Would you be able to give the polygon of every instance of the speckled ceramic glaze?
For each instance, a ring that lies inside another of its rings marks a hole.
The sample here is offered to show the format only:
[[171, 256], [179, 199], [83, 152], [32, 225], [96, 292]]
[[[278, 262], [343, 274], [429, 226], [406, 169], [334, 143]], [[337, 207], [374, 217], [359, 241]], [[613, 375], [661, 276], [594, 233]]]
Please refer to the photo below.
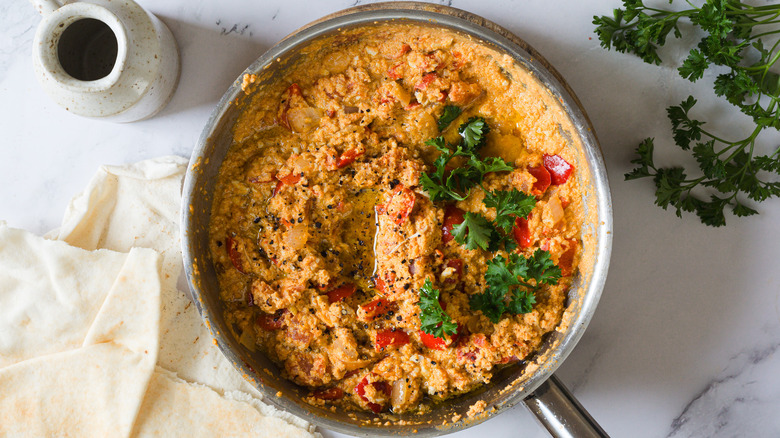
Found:
[[61, 4], [54, 0], [32, 0], [33, 4], [44, 16], [37, 29], [33, 46], [33, 60], [36, 77], [46, 92], [58, 105], [77, 115], [118, 122], [132, 122], [150, 117], [163, 108], [171, 98], [178, 82], [180, 63], [176, 43], [170, 31], [161, 21], [131, 0], [90, 0]]

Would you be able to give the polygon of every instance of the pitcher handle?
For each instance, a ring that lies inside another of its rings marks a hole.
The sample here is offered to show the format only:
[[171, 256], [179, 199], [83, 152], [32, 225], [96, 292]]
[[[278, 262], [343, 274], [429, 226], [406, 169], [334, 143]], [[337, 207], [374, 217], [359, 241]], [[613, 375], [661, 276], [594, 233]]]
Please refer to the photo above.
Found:
[[68, 2], [67, 0], [30, 0], [31, 3], [36, 10], [40, 13], [45, 16], [55, 11]]
[[529, 396], [523, 401], [526, 405], [535, 415], [537, 419], [548, 431], [554, 438], [608, 438], [607, 434], [557, 378], [553, 374]]

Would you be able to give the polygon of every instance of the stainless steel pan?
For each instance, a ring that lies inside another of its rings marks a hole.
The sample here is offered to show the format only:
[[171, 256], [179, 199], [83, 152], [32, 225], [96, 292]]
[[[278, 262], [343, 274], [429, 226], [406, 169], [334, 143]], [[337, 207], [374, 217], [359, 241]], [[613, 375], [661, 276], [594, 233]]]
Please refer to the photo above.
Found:
[[[225, 322], [216, 276], [209, 254], [207, 241], [213, 191], [217, 173], [232, 141], [232, 126], [242, 110], [243, 93], [241, 87], [242, 74], [224, 95], [208, 121], [192, 157], [184, 185], [182, 217], [182, 235], [185, 270], [198, 308], [221, 350], [233, 363], [265, 396], [267, 401], [282, 409], [328, 429], [359, 436], [417, 435], [436, 436], [470, 427], [521, 402], [525, 402], [555, 436], [602, 436], [606, 435], [552, 375], [580, 338], [592, 316], [605, 282], [611, 249], [612, 212], [607, 176], [599, 147], [590, 123], [577, 98], [557, 72], [529, 45], [506, 30], [478, 16], [449, 7], [409, 2], [396, 2], [369, 5], [346, 10], [319, 20], [292, 34], [257, 59], [244, 73], [255, 73], [260, 78], [253, 92], [260, 90], [297, 58], [301, 49], [316, 40], [337, 34], [340, 30], [357, 26], [379, 26], [388, 21], [443, 28], [471, 36], [496, 50], [510, 55], [548, 88], [571, 120], [571, 132], [564, 133], [572, 140], [572, 147], [581, 148], [581, 160], [577, 164], [587, 219], [582, 235], [584, 256], [570, 293], [562, 329], [552, 333], [536, 355], [521, 364], [501, 370], [488, 385], [438, 405], [428, 413], [398, 415], [388, 423], [369, 413], [334, 412], [306, 404], [302, 399], [309, 391], [281, 378], [277, 367], [265, 357], [251, 352], [239, 343]], [[485, 411], [472, 419], [464, 415], [472, 405], [483, 400], [487, 403]], [[454, 416], [461, 416], [461, 421], [453, 421]]]

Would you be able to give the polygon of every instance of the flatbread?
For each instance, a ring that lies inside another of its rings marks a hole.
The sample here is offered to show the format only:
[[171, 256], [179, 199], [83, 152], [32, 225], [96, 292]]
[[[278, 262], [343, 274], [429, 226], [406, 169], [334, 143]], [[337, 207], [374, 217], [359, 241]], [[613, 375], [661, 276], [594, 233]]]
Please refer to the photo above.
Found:
[[[108, 251], [88, 252], [60, 242], [53, 242], [1, 225], [0, 230], [0, 247], [28, 260], [12, 260], [8, 257], [0, 257], [0, 272], [13, 273], [16, 282], [0, 279], [0, 296], [11, 299], [25, 297], [35, 303], [24, 308], [29, 311], [29, 323], [38, 339], [26, 333], [23, 339], [32, 343], [14, 349], [16, 363], [0, 369], [0, 394], [13, 395], [0, 397], [0, 436], [129, 436], [153, 373], [157, 355], [160, 308], [159, 255], [153, 250], [134, 248], [127, 255]], [[63, 303], [85, 304], [78, 293], [80, 280], [89, 277], [107, 277], [110, 288], [87, 295], [102, 304], [94, 315], [90, 312], [78, 313], [70, 333], [61, 321], [70, 321], [69, 307]], [[107, 275], [92, 268], [101, 265], [101, 258], [110, 261], [123, 260], [121, 268]], [[51, 290], [43, 288], [33, 280], [47, 277], [55, 287]], [[17, 270], [16, 263], [25, 263], [25, 270]], [[74, 286], [63, 291], [57, 284]], [[55, 330], [46, 333], [47, 326]], [[78, 341], [78, 348], [70, 348]]]
[[[128, 254], [109, 251], [87, 251], [59, 242], [45, 240], [30, 233], [9, 227], [0, 222], [0, 368], [31, 358], [81, 347], [109, 292], [128, 259]], [[84, 271], [84, 265], [92, 268]]]
[[[229, 393], [224, 397], [220, 397], [216, 392], [205, 386], [189, 383], [175, 377], [172, 373], [159, 369], [154, 376], [146, 395], [137, 424], [136, 432], [138, 436], [163, 436], [241, 437], [264, 436], [277, 438], [294, 437], [311, 437], [310, 433], [280, 418], [263, 415], [250, 398], [243, 393]], [[184, 436], [181, 431], [190, 431]]]
[[102, 248], [125, 252], [134, 247], [152, 248], [163, 255], [161, 296], [163, 311], [160, 326], [160, 347], [158, 365], [177, 374], [182, 379], [203, 384], [221, 392], [238, 390], [260, 398], [261, 394], [241, 376], [213, 343], [212, 338], [187, 294], [178, 288], [177, 284], [186, 288], [186, 284], [178, 280], [183, 274], [179, 226], [182, 184], [188, 161], [182, 157], [168, 156], [120, 166], [102, 166], [82, 193], [73, 198], [67, 208], [60, 228], [46, 237], [65, 241], [74, 246], [90, 250]]

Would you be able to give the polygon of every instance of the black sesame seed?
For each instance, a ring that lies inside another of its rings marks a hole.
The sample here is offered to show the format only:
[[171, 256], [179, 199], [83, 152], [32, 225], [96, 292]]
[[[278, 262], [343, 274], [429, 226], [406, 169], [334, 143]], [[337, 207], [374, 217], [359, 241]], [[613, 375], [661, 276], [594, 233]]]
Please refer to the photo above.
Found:
[[254, 218], [253, 222], [256, 224], [260, 222], [261, 218], [259, 217], [255, 217], [257, 218]]
[[222, 242], [221, 241], [217, 241], [216, 244], [219, 248], [220, 247], [222, 246]]
[[318, 229], [322, 227], [322, 223], [320, 222], [316, 222], [314, 223], [315, 227], [316, 228]]
[[299, 223], [303, 222], [303, 217], [298, 217], [297, 222]]

